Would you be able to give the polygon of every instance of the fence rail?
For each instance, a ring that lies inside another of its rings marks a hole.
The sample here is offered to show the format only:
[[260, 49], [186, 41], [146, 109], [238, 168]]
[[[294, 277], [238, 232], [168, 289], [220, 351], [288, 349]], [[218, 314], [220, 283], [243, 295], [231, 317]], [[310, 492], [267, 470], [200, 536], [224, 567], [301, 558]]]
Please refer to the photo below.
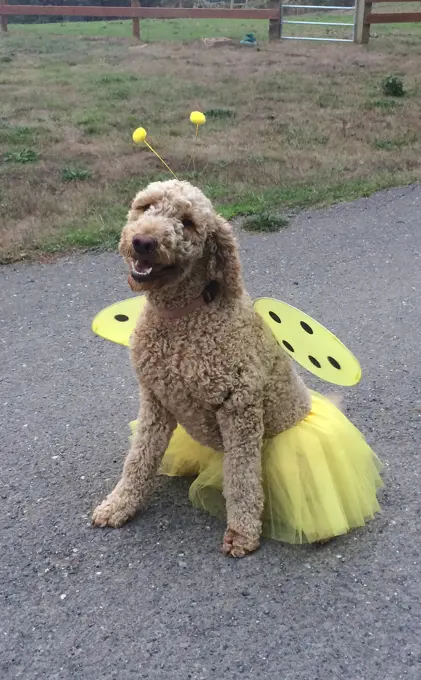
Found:
[[78, 6], [60, 6], [8, 5], [6, 0], [0, 0], [1, 32], [8, 31], [7, 16], [68, 16], [110, 18], [133, 18], [133, 37], [140, 39], [139, 19], [233, 19], [266, 19], [269, 23], [269, 40], [275, 40], [280, 38], [280, 25], [281, 15], [279, 2], [273, 3], [273, 6], [267, 9], [231, 9], [187, 8], [139, 7], [139, 0], [131, 0], [131, 7]]
[[177, 8], [143, 7], [66, 6], [60, 6], [10, 5], [6, 4], [1, 6], [0, 11], [1, 15], [35, 15], [105, 17], [130, 18], [134, 17], [143, 18], [169, 19], [180, 18], [227, 18], [250, 19], [274, 19], [279, 16], [279, 12], [272, 9], [257, 9], [253, 10], [237, 9]]
[[414, 23], [421, 22], [421, 12], [393, 12], [383, 13], [373, 12], [373, 4], [376, 4], [385, 2], [399, 4], [414, 1], [412, 0], [365, 0], [363, 16], [363, 19], [361, 23], [361, 30], [358, 42], [365, 44], [369, 43], [370, 33], [370, 25], [375, 24]]

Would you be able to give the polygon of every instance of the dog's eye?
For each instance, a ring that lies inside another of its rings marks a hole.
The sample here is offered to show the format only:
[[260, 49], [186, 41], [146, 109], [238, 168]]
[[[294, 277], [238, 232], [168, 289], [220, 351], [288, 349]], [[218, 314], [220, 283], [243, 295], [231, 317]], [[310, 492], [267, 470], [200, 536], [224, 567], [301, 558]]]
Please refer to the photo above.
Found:
[[183, 227], [186, 228], [190, 228], [194, 227], [194, 223], [191, 219], [187, 218], [183, 218], [182, 221]]

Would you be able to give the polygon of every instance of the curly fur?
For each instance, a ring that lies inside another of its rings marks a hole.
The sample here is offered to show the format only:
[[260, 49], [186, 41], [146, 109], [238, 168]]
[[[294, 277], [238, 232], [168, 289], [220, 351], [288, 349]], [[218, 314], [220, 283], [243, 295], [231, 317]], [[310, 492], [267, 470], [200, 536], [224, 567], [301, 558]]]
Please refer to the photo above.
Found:
[[[120, 526], [145, 505], [153, 489], [157, 470], [177, 423], [181, 424], [193, 438], [205, 445], [224, 451], [224, 496], [226, 500], [227, 524], [223, 545], [224, 553], [240, 557], [259, 546], [263, 497], [261, 478], [261, 441], [293, 426], [309, 414], [310, 396], [287, 354], [282, 350], [257, 314], [244, 288], [237, 246], [231, 228], [215, 211], [211, 203], [200, 190], [186, 182], [172, 181], [154, 183], [135, 197], [120, 242], [120, 252], [129, 264], [136, 258], [132, 243], [134, 235], [151, 236], [157, 241], [156, 261], [161, 265], [171, 265], [172, 269], [153, 280], [139, 283], [131, 279], [131, 287], [138, 292], [146, 294], [149, 302], [139, 319], [131, 340], [131, 357], [140, 386], [141, 400], [138, 431], [124, 465], [122, 477], [113, 491], [94, 512], [93, 521], [98, 526]], [[210, 281], [218, 281], [219, 292], [213, 301], [190, 314], [174, 320], [164, 319], [158, 309], [182, 307], [200, 295]]]

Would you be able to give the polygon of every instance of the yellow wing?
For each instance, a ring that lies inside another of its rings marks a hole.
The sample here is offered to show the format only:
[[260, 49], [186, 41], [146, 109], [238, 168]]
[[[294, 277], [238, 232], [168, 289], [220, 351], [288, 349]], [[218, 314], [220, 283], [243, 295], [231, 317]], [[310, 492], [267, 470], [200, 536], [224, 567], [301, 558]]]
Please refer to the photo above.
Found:
[[[254, 304], [254, 308], [271, 329], [278, 342], [297, 363], [321, 379], [337, 385], [350, 386], [359, 383], [362, 374], [361, 368], [357, 360], [341, 341], [322, 325], [303, 312], [286, 303], [271, 298], [259, 298]], [[106, 339], [127, 346], [138, 317], [146, 302], [145, 296], [136, 296], [114, 304], [104, 309], [95, 316], [92, 325], [93, 332]]]
[[136, 296], [116, 303], [104, 309], [96, 315], [92, 323], [92, 330], [98, 335], [106, 339], [122, 345], [128, 346], [131, 334], [136, 325], [137, 319], [146, 302], [145, 296]]
[[340, 340], [322, 325], [304, 313], [286, 303], [271, 298], [260, 298], [254, 303], [254, 307], [257, 312], [271, 329], [278, 342], [297, 363], [321, 379], [337, 385], [350, 386], [357, 384], [361, 380], [362, 373], [360, 365], [355, 357]]

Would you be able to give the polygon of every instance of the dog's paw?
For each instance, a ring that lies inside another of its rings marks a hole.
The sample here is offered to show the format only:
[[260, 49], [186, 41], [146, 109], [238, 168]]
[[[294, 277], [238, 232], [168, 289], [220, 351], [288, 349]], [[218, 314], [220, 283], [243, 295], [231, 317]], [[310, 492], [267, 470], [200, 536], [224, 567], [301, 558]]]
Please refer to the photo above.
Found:
[[243, 557], [259, 548], [260, 543], [259, 539], [248, 537], [240, 534], [228, 527], [224, 535], [222, 550], [225, 555], [237, 558]]
[[123, 525], [134, 514], [134, 510], [125, 503], [124, 499], [117, 495], [111, 494], [99, 505], [95, 509], [92, 516], [92, 524], [99, 527], [105, 527], [107, 526], [117, 528]]

